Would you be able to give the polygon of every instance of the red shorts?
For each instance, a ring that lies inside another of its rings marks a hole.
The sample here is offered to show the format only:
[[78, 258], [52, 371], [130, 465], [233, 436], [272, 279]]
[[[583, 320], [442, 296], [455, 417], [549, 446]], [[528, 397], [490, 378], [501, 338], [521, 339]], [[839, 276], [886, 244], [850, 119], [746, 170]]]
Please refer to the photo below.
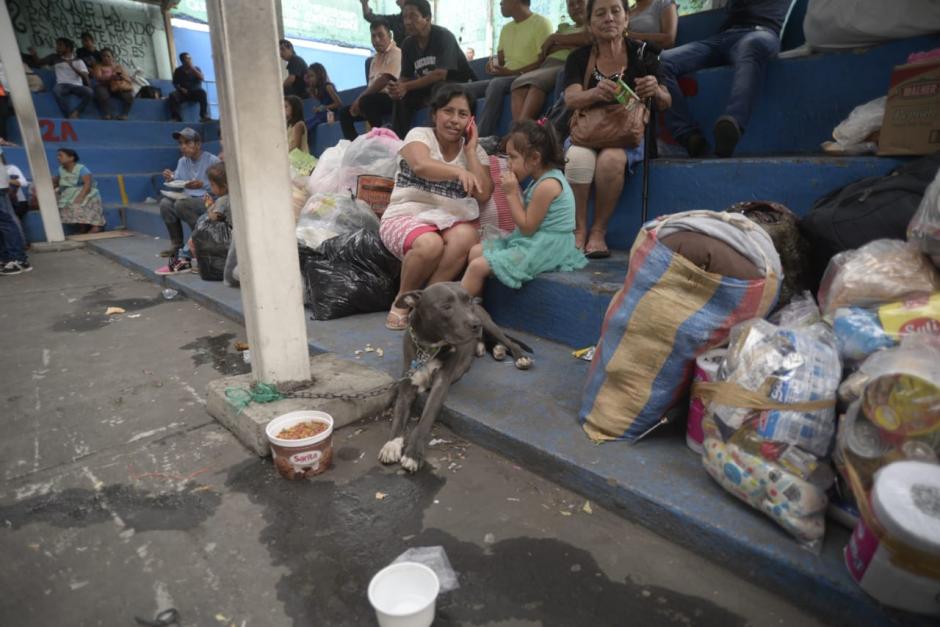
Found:
[[[404, 215], [381, 220], [380, 227], [380, 238], [388, 250], [399, 259], [403, 259], [418, 237], [426, 233], [442, 233], [448, 229], [440, 229], [434, 225], [421, 222], [411, 215]], [[454, 226], [458, 224], [470, 224], [476, 227], [480, 226], [477, 219], [471, 222], [457, 222]]]

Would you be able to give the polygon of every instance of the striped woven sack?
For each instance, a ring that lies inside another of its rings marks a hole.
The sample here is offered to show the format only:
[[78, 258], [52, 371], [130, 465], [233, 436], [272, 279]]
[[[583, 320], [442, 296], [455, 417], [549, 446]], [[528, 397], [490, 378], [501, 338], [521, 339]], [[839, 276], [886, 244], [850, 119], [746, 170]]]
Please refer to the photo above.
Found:
[[[771, 309], [778, 295], [780, 280], [771, 270], [765, 278], [750, 281], [708, 273], [658, 241], [658, 231], [667, 219], [645, 224], [633, 245], [624, 286], [615, 295], [607, 311], [583, 393], [579, 422], [592, 441], [625, 440], [633, 441], [659, 423], [666, 412], [684, 398], [691, 384], [695, 359], [701, 354], [726, 342], [731, 327], [744, 320], [765, 316]], [[734, 217], [727, 219], [747, 230], [756, 227], [742, 216], [733, 214], [715, 214]]]

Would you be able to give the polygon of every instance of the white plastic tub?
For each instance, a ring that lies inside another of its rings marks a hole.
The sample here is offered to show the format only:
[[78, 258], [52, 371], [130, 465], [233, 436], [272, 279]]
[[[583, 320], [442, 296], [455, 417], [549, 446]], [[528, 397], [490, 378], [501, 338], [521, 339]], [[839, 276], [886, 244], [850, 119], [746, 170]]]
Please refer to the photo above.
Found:
[[434, 571], [425, 565], [413, 562], [400, 562], [386, 567], [377, 573], [372, 579], [368, 588], [368, 598], [375, 610], [380, 627], [429, 627], [435, 618], [436, 598], [440, 589], [440, 583]]
[[[322, 473], [330, 467], [332, 455], [333, 418], [323, 411], [293, 411], [277, 417], [269, 422], [265, 429], [271, 448], [274, 463], [280, 474], [287, 479], [302, 479]], [[326, 430], [312, 437], [293, 440], [276, 437], [280, 432], [301, 423], [311, 421], [327, 424]]]

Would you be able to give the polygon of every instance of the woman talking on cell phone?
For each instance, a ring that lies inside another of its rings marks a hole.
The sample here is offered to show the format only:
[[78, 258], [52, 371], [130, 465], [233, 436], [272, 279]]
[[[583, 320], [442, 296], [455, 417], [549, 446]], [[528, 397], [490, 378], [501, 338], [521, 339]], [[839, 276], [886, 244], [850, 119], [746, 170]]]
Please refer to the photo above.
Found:
[[[462, 86], [448, 83], [438, 89], [431, 102], [431, 127], [417, 127], [408, 132], [400, 152], [394, 187], [389, 204], [382, 216], [380, 235], [385, 246], [402, 261], [400, 294], [421, 288], [428, 284], [456, 279], [466, 266], [470, 250], [479, 240], [477, 221], [480, 204], [489, 200], [493, 187], [488, 168], [488, 156], [478, 144], [478, 134], [473, 118], [473, 100]], [[408, 310], [392, 307], [385, 324], [392, 330], [402, 330], [408, 326]]]

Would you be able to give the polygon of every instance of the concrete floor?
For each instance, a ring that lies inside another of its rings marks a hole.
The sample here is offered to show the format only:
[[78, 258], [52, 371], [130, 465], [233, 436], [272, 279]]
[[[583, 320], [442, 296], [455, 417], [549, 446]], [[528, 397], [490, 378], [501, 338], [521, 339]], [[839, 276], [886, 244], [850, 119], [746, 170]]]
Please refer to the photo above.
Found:
[[[409, 547], [443, 545], [459, 578], [460, 588], [439, 598], [437, 625], [814, 625], [820, 623], [787, 602], [682, 548], [439, 428], [428, 458], [435, 467], [410, 478], [374, 462], [387, 430], [383, 421], [368, 420], [335, 433], [334, 468], [313, 481], [295, 483], [280, 479], [269, 460], [255, 458], [205, 413], [203, 394], [208, 381], [247, 369], [231, 343], [245, 338], [241, 327], [187, 300], [165, 301], [157, 286], [94, 254], [78, 251], [33, 255], [34, 273], [0, 279], [0, 397], [4, 400], [0, 437], [0, 626], [133, 625], [135, 616], [150, 619], [160, 610], [175, 606], [186, 626], [374, 625], [365, 591], [371, 576]], [[106, 317], [108, 306], [122, 306], [127, 313]]]

